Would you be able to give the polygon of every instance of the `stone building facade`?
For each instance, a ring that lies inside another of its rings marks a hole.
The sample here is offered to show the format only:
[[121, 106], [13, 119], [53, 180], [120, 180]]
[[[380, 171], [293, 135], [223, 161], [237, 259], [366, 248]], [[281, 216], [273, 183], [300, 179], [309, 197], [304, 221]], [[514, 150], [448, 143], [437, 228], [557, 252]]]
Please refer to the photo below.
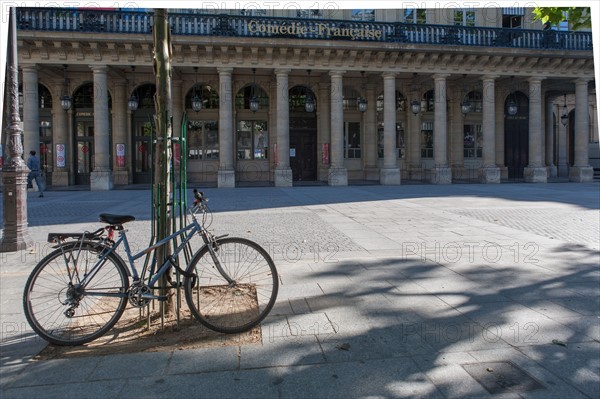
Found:
[[[567, 177], [573, 181], [591, 181], [590, 148], [598, 147], [598, 126], [591, 33], [542, 29], [541, 23], [532, 19], [531, 9], [512, 8], [478, 9], [316, 10], [169, 10], [172, 38], [172, 114], [175, 135], [187, 134], [186, 153], [176, 149], [175, 157], [186, 157], [189, 183], [228, 187], [249, 184], [289, 186], [301, 181], [343, 186], [356, 181], [394, 185], [413, 179], [442, 185], [466, 180], [493, 183], [514, 179], [543, 183], [556, 177]], [[56, 186], [82, 185], [94, 190], [109, 190], [115, 186], [150, 182], [155, 89], [153, 71], [152, 10], [116, 10], [20, 8], [18, 12], [18, 48], [22, 82], [22, 113], [25, 150], [40, 148], [49, 184]]]

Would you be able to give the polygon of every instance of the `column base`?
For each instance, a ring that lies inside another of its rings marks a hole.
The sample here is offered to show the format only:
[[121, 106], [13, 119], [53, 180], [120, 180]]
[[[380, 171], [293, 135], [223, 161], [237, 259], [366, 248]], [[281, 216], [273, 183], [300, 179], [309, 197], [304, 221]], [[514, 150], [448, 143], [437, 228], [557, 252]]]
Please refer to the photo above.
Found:
[[287, 168], [275, 169], [274, 177], [275, 181], [274, 180], [275, 187], [293, 187], [293, 177], [291, 168]]
[[579, 166], [574, 166], [569, 168], [569, 181], [582, 183], [587, 182], [592, 182], [594, 173], [593, 167], [589, 166], [577, 167]]
[[550, 177], [554, 178], [558, 176], [558, 170], [556, 166], [552, 165], [548, 166], [547, 167], [547, 173], [548, 177]]
[[347, 169], [345, 168], [336, 168], [332, 167], [329, 169], [328, 180], [328, 184], [331, 186], [348, 186]]
[[112, 171], [109, 170], [105, 171], [92, 171], [90, 174], [90, 191], [106, 191], [114, 189], [114, 182], [113, 178]]
[[114, 184], [117, 185], [127, 185], [129, 181], [128, 171], [126, 170], [121, 170], [119, 171], [114, 171], [113, 178]]
[[452, 171], [450, 167], [439, 166], [432, 169], [432, 174], [430, 182], [433, 184], [452, 184]]
[[235, 171], [233, 170], [219, 170], [217, 174], [217, 187], [220, 188], [234, 188], [235, 186]]
[[380, 185], [400, 185], [401, 183], [400, 168], [382, 168], [380, 171]]
[[545, 167], [524, 167], [524, 177], [526, 182], [533, 183], [547, 183], [547, 171]]
[[481, 183], [491, 183], [493, 184], [500, 183], [501, 179], [501, 173], [500, 168], [493, 166], [483, 167], [479, 169], [479, 179]]
[[52, 184], [53, 187], [62, 186], [68, 186], [69, 184], [69, 173], [66, 171], [53, 171], [51, 176]]

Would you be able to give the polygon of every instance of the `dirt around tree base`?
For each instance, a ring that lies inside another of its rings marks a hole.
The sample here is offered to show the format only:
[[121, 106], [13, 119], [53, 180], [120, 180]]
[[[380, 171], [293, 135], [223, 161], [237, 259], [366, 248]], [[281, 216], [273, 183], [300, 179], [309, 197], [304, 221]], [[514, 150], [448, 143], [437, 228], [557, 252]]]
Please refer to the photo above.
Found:
[[99, 356], [115, 354], [147, 352], [167, 352], [177, 350], [244, 345], [261, 343], [262, 335], [260, 325], [249, 331], [237, 334], [224, 334], [215, 332], [205, 327], [192, 317], [188, 309], [181, 308], [179, 326], [175, 315], [165, 319], [163, 328], [160, 315], [157, 310], [150, 310], [150, 325], [148, 329], [148, 316], [140, 309], [128, 307], [119, 321], [108, 333], [96, 340], [82, 346], [59, 346], [50, 344], [36, 356], [36, 360], [60, 359], [78, 357]]

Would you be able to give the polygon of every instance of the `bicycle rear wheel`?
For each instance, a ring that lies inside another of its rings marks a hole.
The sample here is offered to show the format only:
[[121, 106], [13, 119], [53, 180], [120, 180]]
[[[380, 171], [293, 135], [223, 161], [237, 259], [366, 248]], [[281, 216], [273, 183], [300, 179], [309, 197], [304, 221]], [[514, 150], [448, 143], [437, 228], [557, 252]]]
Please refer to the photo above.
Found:
[[274, 305], [278, 291], [278, 275], [274, 264], [268, 253], [257, 244], [247, 239], [230, 237], [219, 239], [214, 247], [222, 268], [234, 281], [231, 285], [217, 269], [207, 246], [203, 247], [193, 258], [187, 270], [188, 273], [195, 273], [196, 277], [185, 277], [184, 282], [187, 303], [194, 317], [207, 327], [221, 333], [237, 333], [249, 330], [260, 323], [267, 315]]
[[78, 243], [57, 249], [44, 258], [33, 270], [25, 286], [23, 301], [25, 315], [33, 330], [50, 343], [67, 346], [81, 345], [98, 338], [107, 332], [120, 318], [127, 305], [128, 276], [122, 259], [114, 254], [108, 256], [95, 275], [86, 283], [85, 287], [80, 287], [80, 281], [92, 268], [100, 258], [100, 254], [105, 247], [95, 245], [91, 243], [85, 243], [80, 247]]

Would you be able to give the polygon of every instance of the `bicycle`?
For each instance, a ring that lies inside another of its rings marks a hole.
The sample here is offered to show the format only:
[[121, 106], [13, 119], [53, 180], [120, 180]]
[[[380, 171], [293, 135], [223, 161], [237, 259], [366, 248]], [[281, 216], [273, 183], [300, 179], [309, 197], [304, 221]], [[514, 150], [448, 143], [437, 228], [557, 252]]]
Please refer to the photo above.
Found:
[[[67, 346], [81, 345], [101, 337], [117, 323], [129, 302], [132, 306], [140, 308], [148, 305], [152, 300], [165, 301], [168, 295], [154, 295], [158, 280], [173, 266], [182, 276], [186, 300], [192, 315], [206, 327], [221, 333], [238, 333], [247, 331], [258, 325], [268, 314], [274, 305], [278, 291], [278, 274], [271, 256], [259, 245], [249, 239], [214, 235], [204, 227], [210, 211], [203, 193], [194, 190], [194, 204], [189, 211], [192, 221], [186, 226], [136, 254], [132, 254], [124, 224], [136, 219], [132, 215], [101, 214], [98, 219], [107, 225], [91, 233], [49, 233], [48, 240], [56, 249], [41, 260], [32, 271], [25, 286], [23, 302], [26, 317], [33, 330], [50, 343]], [[157, 271], [155, 259], [146, 263], [139, 275], [134, 263], [177, 237], [183, 238]], [[196, 252], [184, 271], [177, 262], [179, 254], [197, 233], [203, 239], [203, 246]], [[130, 268], [116, 251], [122, 243]]]

